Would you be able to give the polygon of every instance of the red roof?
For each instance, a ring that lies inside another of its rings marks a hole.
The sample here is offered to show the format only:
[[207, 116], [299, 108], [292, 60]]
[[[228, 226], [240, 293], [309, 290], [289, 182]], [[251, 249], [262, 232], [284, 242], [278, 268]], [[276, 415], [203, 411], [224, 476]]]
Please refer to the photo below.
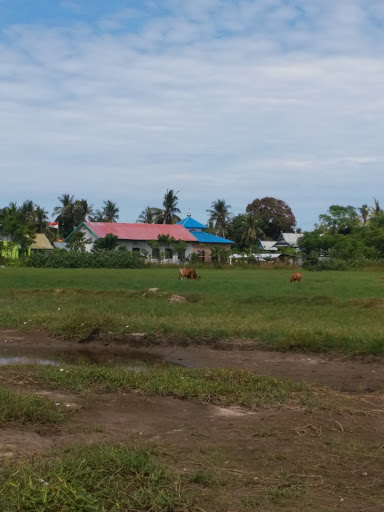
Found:
[[83, 223], [99, 238], [103, 238], [110, 233], [116, 235], [119, 239], [130, 240], [157, 240], [159, 235], [168, 235], [174, 239], [192, 242], [196, 242], [198, 240], [188, 230], [181, 225], [155, 224], [129, 223], [114, 223], [92, 222], [87, 222]]

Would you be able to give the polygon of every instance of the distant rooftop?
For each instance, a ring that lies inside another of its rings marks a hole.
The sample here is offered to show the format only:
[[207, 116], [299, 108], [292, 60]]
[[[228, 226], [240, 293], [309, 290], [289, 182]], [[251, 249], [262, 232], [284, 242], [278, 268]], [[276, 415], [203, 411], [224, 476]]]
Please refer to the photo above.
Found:
[[234, 244], [235, 242], [216, 236], [206, 232], [193, 232], [193, 234], [197, 240], [201, 243], [207, 243], [226, 244]]
[[207, 229], [207, 226], [204, 225], [192, 218], [190, 213], [189, 213], [186, 218], [185, 218], [177, 223], [178, 224], [183, 226], [188, 229]]

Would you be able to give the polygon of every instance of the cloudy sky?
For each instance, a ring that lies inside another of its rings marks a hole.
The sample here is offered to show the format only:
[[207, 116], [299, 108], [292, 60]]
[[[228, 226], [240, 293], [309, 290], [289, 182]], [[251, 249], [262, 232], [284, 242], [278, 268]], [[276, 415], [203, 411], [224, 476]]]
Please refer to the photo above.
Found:
[[235, 214], [244, 211], [247, 204], [257, 197], [274, 196], [284, 200], [292, 207], [301, 228], [309, 230], [330, 204], [353, 204], [372, 203], [372, 196], [382, 199], [384, 148], [384, 1], [375, 0], [0, 0], [0, 207], [12, 200], [32, 199], [52, 212], [60, 194], [67, 192], [88, 200], [98, 208], [106, 198], [118, 203], [121, 221], [134, 222], [145, 205], [159, 205], [167, 188], [178, 190], [181, 210], [205, 222], [207, 209], [216, 198], [225, 198]]

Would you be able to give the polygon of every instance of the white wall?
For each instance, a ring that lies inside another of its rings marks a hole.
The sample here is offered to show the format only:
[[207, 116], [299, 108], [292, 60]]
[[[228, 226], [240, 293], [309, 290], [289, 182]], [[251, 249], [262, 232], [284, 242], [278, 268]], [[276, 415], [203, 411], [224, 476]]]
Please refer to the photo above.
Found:
[[[118, 240], [118, 246], [122, 246], [126, 247], [130, 252], [135, 248], [148, 251], [151, 256], [152, 254], [152, 248], [148, 245], [146, 241]], [[78, 231], [83, 232], [85, 235], [86, 239], [91, 240], [90, 244], [86, 244], [86, 251], [88, 252], [92, 250], [93, 244], [96, 239], [97, 239], [85, 226], [81, 226]], [[167, 263], [171, 262], [174, 263], [179, 263], [178, 254], [173, 250], [173, 256], [172, 260], [163, 260]], [[187, 242], [186, 257], [193, 253], [193, 245], [191, 242]], [[159, 252], [164, 252], [165, 248], [161, 248]], [[158, 261], [156, 260], [152, 260], [153, 262]]]

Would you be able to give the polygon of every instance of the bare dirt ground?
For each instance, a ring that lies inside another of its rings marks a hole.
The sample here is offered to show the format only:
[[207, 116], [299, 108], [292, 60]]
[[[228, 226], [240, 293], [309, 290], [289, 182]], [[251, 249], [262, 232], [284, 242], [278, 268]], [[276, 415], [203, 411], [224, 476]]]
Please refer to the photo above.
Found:
[[[234, 407], [227, 408], [138, 393], [122, 394], [91, 394], [84, 396], [61, 392], [25, 380], [16, 374], [0, 373], [1, 382], [14, 388], [46, 396], [54, 400], [67, 416], [67, 421], [59, 427], [6, 425], [0, 428], [0, 457], [16, 458], [39, 454], [76, 443], [119, 443], [134, 447], [140, 446], [149, 447], [170, 470], [183, 473], [188, 487], [198, 494], [197, 510], [204, 512], [214, 511], [305, 512], [382, 512], [384, 508], [384, 443], [384, 364], [381, 358], [348, 358], [260, 351], [213, 350], [206, 347], [152, 347], [148, 352], [178, 363], [194, 366], [247, 368], [263, 374], [320, 384], [333, 388], [327, 407], [310, 410], [289, 405], [275, 408], [252, 411]], [[71, 350], [79, 347], [37, 333], [33, 335], [7, 331], [0, 333], [0, 346], [37, 347], [53, 352], [64, 348]], [[128, 347], [111, 344], [105, 347], [95, 342], [86, 347], [96, 352], [105, 353], [132, 350]]]

